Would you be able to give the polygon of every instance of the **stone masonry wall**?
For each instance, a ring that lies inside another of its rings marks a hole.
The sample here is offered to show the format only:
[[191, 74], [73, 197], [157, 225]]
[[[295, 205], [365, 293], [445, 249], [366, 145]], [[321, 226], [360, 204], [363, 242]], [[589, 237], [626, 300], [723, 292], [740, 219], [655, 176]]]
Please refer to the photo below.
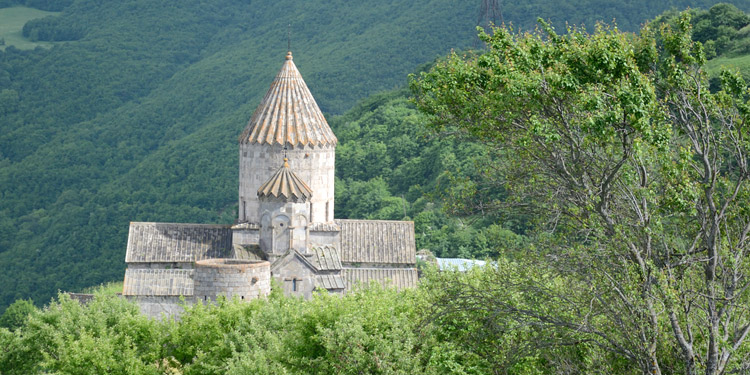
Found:
[[[334, 183], [335, 161], [335, 147], [331, 146], [317, 147], [303, 146], [305, 147], [289, 147], [286, 152], [291, 170], [305, 182], [312, 189], [311, 210], [311, 222], [329, 222], [334, 220]], [[284, 153], [283, 146], [263, 144], [240, 144], [239, 159], [239, 222], [259, 223], [260, 219], [258, 210], [259, 204], [257, 193], [258, 188], [272, 176], [283, 164]]]
[[129, 296], [128, 299], [135, 302], [139, 305], [141, 313], [152, 318], [172, 318], [179, 317], [184, 310], [183, 305], [190, 302], [191, 298], [183, 298], [176, 296]]
[[[309, 215], [308, 204], [304, 203], [285, 202], [266, 198], [262, 198], [260, 202], [261, 224], [259, 243], [261, 250], [270, 255], [272, 254], [277, 256], [282, 255], [291, 248], [299, 251], [305, 253], [308, 246], [307, 237], [307, 227]], [[281, 241], [286, 241], [286, 243], [278, 243]], [[269, 260], [273, 261], [270, 257]]]
[[238, 245], [259, 244], [260, 239], [259, 236], [259, 225], [256, 223], [241, 223], [235, 225], [232, 227], [233, 235], [232, 242], [234, 245]]
[[229, 259], [210, 259], [196, 262], [194, 276], [194, 296], [196, 301], [215, 301], [220, 294], [230, 298], [236, 297], [245, 300], [249, 300], [268, 295], [270, 291], [270, 263], [266, 261], [256, 261]]

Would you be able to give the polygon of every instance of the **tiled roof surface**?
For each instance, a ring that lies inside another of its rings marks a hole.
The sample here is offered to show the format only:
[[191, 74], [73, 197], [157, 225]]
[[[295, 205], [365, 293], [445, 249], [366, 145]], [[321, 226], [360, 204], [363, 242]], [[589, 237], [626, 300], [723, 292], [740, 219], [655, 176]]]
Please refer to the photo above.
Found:
[[123, 295], [128, 296], [193, 296], [193, 274], [194, 270], [190, 269], [130, 269], [126, 269], [123, 290]]
[[323, 274], [325, 275], [315, 275], [315, 284], [317, 287], [322, 288], [329, 290], [336, 289], [345, 289], [346, 285], [342, 277], [339, 275]]
[[312, 247], [312, 252], [311, 263], [320, 271], [329, 271], [340, 270], [342, 266], [338, 251], [335, 247], [327, 245]]
[[335, 220], [341, 229], [341, 246], [340, 253], [341, 261], [347, 263], [372, 263], [395, 264], [416, 264], [415, 252], [414, 223], [409, 221], [348, 220]]
[[231, 226], [219, 225], [158, 223], [131, 222], [129, 232], [126, 256], [126, 263], [159, 262], [192, 262], [204, 259], [225, 257], [231, 252], [232, 240]]
[[277, 144], [282, 145], [289, 144], [295, 146], [300, 145], [323, 146], [336, 144], [337, 140], [304, 81], [292, 60], [291, 52], [289, 52], [283, 65], [257, 109], [240, 137], [240, 143]]
[[392, 286], [401, 289], [415, 287], [418, 281], [417, 269], [413, 268], [343, 268], [342, 273], [346, 282], [347, 290], [351, 290], [358, 285], [366, 286], [373, 282], [377, 282], [385, 286]]
[[308, 201], [312, 196], [312, 191], [310, 187], [294, 173], [290, 169], [287, 159], [285, 157], [283, 166], [267, 181], [261, 185], [257, 192], [258, 198], [270, 197], [283, 199], [287, 201], [302, 202]]

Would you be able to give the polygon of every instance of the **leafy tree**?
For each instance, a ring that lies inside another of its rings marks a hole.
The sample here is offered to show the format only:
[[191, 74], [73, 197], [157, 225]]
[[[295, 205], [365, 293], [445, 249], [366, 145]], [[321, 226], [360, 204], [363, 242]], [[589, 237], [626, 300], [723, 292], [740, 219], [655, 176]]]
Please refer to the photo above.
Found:
[[23, 374], [45, 372], [72, 374], [109, 373], [132, 374], [156, 374], [163, 349], [161, 344], [164, 330], [159, 329], [159, 323], [139, 314], [138, 307], [116, 296], [99, 294], [85, 306], [61, 293], [56, 300], [37, 313], [32, 314], [25, 324], [12, 333], [4, 333], [0, 328], [0, 340], [7, 344], [0, 355], [0, 371], [4, 374]]
[[36, 308], [31, 300], [18, 300], [10, 305], [0, 317], [0, 327], [6, 328], [12, 330], [22, 326], [31, 314], [35, 312]]
[[[537, 285], [540, 306], [527, 309], [510, 306], [505, 310], [520, 320], [530, 319], [588, 335], [589, 340], [638, 366], [645, 373], [678, 372], [716, 374], [749, 369], [747, 334], [750, 329], [747, 280], [750, 225], [748, 171], [748, 93], [742, 77], [725, 72], [719, 92], [709, 92], [701, 44], [692, 41], [689, 15], [684, 13], [675, 25], [663, 25], [658, 32], [647, 26], [636, 36], [599, 25], [593, 33], [571, 28], [563, 37], [544, 24], [536, 33], [514, 34], [503, 28], [493, 29], [494, 35], [480, 34], [490, 49], [476, 56], [453, 55], [411, 83], [419, 108], [432, 116], [435, 129], [452, 127], [516, 156], [498, 165], [516, 202], [533, 207], [557, 238], [547, 246], [549, 267], [579, 286], [560, 291]], [[547, 304], [568, 303], [575, 307], [562, 313], [544, 309]]]
[[[622, 357], [602, 349], [594, 338], [586, 333], [566, 329], [559, 324], [564, 318], [576, 313], [575, 307], [569, 303], [586, 288], [574, 279], [552, 273], [538, 266], [538, 259], [531, 255], [517, 262], [501, 258], [484, 267], [476, 267], [466, 272], [440, 272], [428, 271], [422, 282], [428, 297], [425, 302], [432, 305], [422, 317], [432, 323], [431, 332], [437, 340], [462, 348], [465, 367], [478, 369], [480, 373], [509, 374], [614, 374], [638, 374], [637, 368], [631, 365]], [[523, 319], [518, 319], [521, 312], [536, 314], [557, 315], [558, 320], [538, 319], [528, 315]], [[565, 296], [559, 299], [549, 300], [553, 296]], [[451, 362], [444, 360], [443, 365]]]
[[[750, 18], [744, 11], [739, 9], [734, 5], [726, 3], [718, 3], [706, 10], [697, 8], [690, 10], [691, 16], [691, 22], [693, 26], [692, 39], [703, 44], [706, 56], [710, 59], [721, 56], [734, 56], [743, 55], [750, 51], [747, 46], [750, 42], [748, 38]], [[666, 22], [676, 26], [679, 22], [680, 13], [676, 11], [667, 11], [655, 19], [654, 23]], [[717, 81], [718, 87], [718, 77], [714, 77]]]

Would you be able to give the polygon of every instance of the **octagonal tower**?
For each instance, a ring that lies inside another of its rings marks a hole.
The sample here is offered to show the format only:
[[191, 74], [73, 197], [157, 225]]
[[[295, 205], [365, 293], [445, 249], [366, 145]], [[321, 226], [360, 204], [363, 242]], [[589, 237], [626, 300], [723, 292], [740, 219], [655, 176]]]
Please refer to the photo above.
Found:
[[257, 192], [260, 186], [272, 176], [287, 157], [301, 179], [307, 182], [315, 194], [308, 203], [310, 223], [325, 223], [334, 221], [334, 188], [335, 148], [337, 140], [292, 59], [292, 53], [288, 52], [285, 62], [240, 137], [239, 172], [239, 206], [238, 223], [260, 224], [259, 202]]

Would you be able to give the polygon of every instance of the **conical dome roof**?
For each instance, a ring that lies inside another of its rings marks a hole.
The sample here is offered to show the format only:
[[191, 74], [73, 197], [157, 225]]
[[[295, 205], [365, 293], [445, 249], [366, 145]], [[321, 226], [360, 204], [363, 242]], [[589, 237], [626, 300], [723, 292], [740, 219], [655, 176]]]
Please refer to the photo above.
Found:
[[287, 201], [302, 202], [308, 201], [312, 195], [312, 191], [308, 185], [292, 172], [289, 166], [287, 158], [284, 158], [284, 164], [275, 174], [258, 189], [257, 194], [259, 198], [267, 197], [280, 198]]
[[292, 53], [288, 52], [286, 60], [254, 114], [240, 137], [240, 143], [277, 144], [282, 145], [288, 143], [294, 146], [301, 145], [335, 145], [337, 140], [304, 81], [292, 60]]

